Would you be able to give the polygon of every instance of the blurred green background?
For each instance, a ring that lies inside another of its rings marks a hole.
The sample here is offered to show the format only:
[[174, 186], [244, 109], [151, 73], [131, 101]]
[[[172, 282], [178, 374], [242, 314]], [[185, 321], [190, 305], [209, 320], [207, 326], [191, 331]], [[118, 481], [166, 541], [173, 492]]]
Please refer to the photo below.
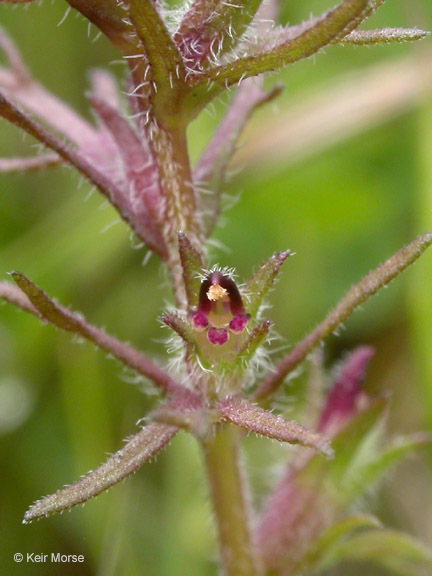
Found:
[[[270, 298], [269, 314], [285, 347], [300, 338], [320, 320], [354, 282], [418, 234], [432, 228], [432, 61], [431, 40], [419, 44], [362, 49], [334, 47], [267, 80], [284, 82], [286, 89], [278, 101], [259, 111], [246, 132], [234, 174], [227, 187], [227, 204], [240, 193], [240, 200], [225, 213], [210, 250], [212, 262], [235, 267], [242, 281], [273, 251], [290, 248], [297, 254], [286, 263], [281, 279]], [[117, 449], [155, 402], [141, 393], [150, 390], [89, 344], [72, 342], [69, 337], [8, 306], [0, 306], [0, 527], [0, 574], [204, 576], [217, 573], [213, 528], [195, 442], [181, 433], [153, 464], [83, 508], [27, 526], [20, 524], [24, 512], [34, 500], [78, 478]], [[41, 173], [0, 175], [0, 278], [13, 269], [22, 271], [60, 302], [84, 313], [86, 318], [166, 364], [165, 336], [155, 317], [171, 299], [165, 278], [154, 256], [144, 266], [145, 250], [135, 248], [125, 225], [99, 195], [68, 168], [54, 168]], [[371, 391], [391, 390], [390, 431], [432, 430], [432, 253], [427, 253], [418, 264], [362, 308], [326, 346], [327, 365], [360, 342], [374, 345], [377, 350], [366, 382]], [[35, 78], [87, 117], [87, 71], [104, 65], [121, 80], [123, 70], [115, 50], [72, 11], [60, 26], [67, 4], [58, 0], [28, 7], [0, 5], [0, 23], [14, 38]], [[432, 453], [423, 455], [398, 468], [368, 505], [391, 526], [405, 530], [432, 545]], [[406, 25], [432, 29], [431, 0], [391, 0], [368, 22], [368, 27]], [[248, 438], [245, 452], [254, 487], [261, 492], [271, 483], [281, 448]], [[219, 102], [190, 127], [190, 152], [195, 160], [225, 109]], [[31, 154], [34, 143], [1, 120], [0, 127], [0, 157]], [[85, 564], [13, 564], [14, 552], [85, 554]], [[327, 1], [283, 2], [280, 21], [296, 23], [330, 6]], [[288, 392], [295, 408], [295, 383]], [[368, 574], [383, 574], [370, 568]]]

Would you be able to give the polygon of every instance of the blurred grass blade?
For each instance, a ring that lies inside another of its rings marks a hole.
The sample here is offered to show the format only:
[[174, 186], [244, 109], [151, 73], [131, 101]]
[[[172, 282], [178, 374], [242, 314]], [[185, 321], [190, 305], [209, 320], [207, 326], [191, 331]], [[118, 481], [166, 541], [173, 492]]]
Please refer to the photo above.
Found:
[[362, 529], [371, 528], [381, 528], [381, 523], [376, 517], [365, 515], [359, 515], [344, 519], [324, 530], [315, 541], [311, 543], [306, 553], [293, 568], [292, 572], [292, 576], [300, 576], [308, 572], [320, 571], [327, 555], [330, 554], [332, 549], [354, 533]]
[[229, 422], [246, 429], [256, 434], [292, 444], [299, 444], [303, 446], [309, 447], [329, 457], [333, 456], [333, 452], [328, 442], [324, 437], [305, 428], [294, 421], [285, 420], [282, 416], [276, 416], [271, 413], [253, 405], [242, 399], [234, 397], [230, 397], [223, 400], [217, 404], [216, 409], [222, 417], [224, 421]]
[[335, 546], [322, 565], [323, 569], [344, 561], [355, 561], [375, 563], [400, 576], [422, 576], [432, 571], [432, 551], [419, 541], [409, 536], [393, 530], [368, 530], [367, 532], [351, 536], [348, 540]]
[[383, 264], [368, 274], [357, 284], [350, 289], [331, 312], [327, 316], [308, 336], [294, 347], [291, 352], [278, 363], [273, 371], [261, 384], [255, 394], [255, 400], [262, 400], [275, 392], [282, 383], [286, 375], [299, 365], [315, 347], [319, 343], [333, 332], [357, 308], [419, 258], [422, 254], [432, 243], [432, 232], [428, 232], [418, 237], [408, 245], [397, 252]]
[[[168, 374], [155, 365], [147, 358], [129, 346], [107, 334], [103, 331], [89, 324], [79, 315], [56, 303], [26, 277], [18, 272], [11, 272], [13, 279], [32, 304], [38, 316], [61, 329], [77, 334], [91, 341], [100, 348], [111, 354], [128, 367], [145, 376], [153, 382], [157, 387], [165, 392], [172, 391], [179, 387]], [[21, 307], [18, 301], [10, 301]], [[27, 311], [33, 311], [27, 306]], [[7, 293], [4, 298], [7, 299]]]
[[347, 472], [343, 480], [343, 491], [347, 499], [350, 500], [363, 493], [370, 487], [376, 484], [382, 477], [387, 472], [394, 466], [411, 453], [420, 448], [429, 445], [432, 441], [431, 437], [425, 434], [414, 434], [399, 439], [359, 465], [353, 465]]
[[70, 508], [78, 504], [84, 503], [122, 480], [129, 475], [135, 472], [155, 455], [170, 441], [177, 431], [176, 427], [153, 423], [146, 426], [129, 440], [124, 447], [113, 455], [103, 464], [83, 477], [75, 483], [60, 490], [53, 494], [43, 498], [35, 503], [26, 513], [24, 517], [24, 524], [32, 521]]

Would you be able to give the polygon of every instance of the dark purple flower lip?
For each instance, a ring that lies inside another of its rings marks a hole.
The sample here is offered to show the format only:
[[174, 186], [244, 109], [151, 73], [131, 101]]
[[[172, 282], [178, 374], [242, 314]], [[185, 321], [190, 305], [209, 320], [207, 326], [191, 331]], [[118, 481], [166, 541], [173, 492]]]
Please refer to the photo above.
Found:
[[230, 276], [220, 271], [213, 271], [206, 276], [201, 285], [200, 289], [197, 309], [191, 312], [189, 317], [194, 330], [201, 332], [207, 330], [207, 338], [210, 343], [219, 346], [225, 344], [229, 338], [229, 333], [238, 334], [243, 333], [251, 316], [245, 313], [241, 295], [235, 282]]

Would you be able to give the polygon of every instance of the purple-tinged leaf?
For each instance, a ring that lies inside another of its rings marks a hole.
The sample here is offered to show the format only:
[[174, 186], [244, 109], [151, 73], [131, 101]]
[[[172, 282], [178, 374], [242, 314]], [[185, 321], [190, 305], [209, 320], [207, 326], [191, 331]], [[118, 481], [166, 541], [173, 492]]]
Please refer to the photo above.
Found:
[[167, 113], [178, 113], [178, 105], [179, 91], [186, 87], [184, 83], [185, 73], [183, 61], [160, 14], [153, 0], [127, 0], [129, 16], [134, 26], [137, 35], [143, 45], [150, 69], [153, 88], [152, 100], [154, 114], [162, 123], [167, 122]]
[[366, 0], [345, 0], [336, 7], [316, 19], [313, 26], [307, 29], [294, 38], [278, 45], [272, 49], [238, 59], [230, 63], [215, 67], [201, 74], [197, 83], [201, 85], [214, 82], [214, 87], [208, 90], [208, 99], [214, 97], [221, 89], [234, 84], [245, 78], [277, 69], [311, 56], [333, 41], [352, 31], [360, 22], [363, 16], [370, 8], [370, 2]]
[[22, 172], [41, 169], [53, 166], [57, 166], [64, 161], [56, 154], [45, 154], [40, 156], [26, 157], [0, 158], [0, 173], [18, 172]]
[[14, 305], [23, 310], [32, 314], [41, 320], [43, 318], [33, 305], [25, 294], [18, 288], [14, 285], [7, 282], [0, 282], [0, 298], [9, 303]]
[[208, 432], [209, 427], [212, 423], [208, 413], [205, 410], [203, 402], [199, 396], [190, 390], [184, 389], [178, 393], [174, 393], [157, 408], [151, 415], [152, 421], [174, 426], [185, 429], [200, 438], [204, 437]]
[[52, 129], [66, 137], [81, 149], [98, 150], [99, 146], [98, 135], [92, 126], [65, 104], [46, 90], [33, 79], [25, 66], [15, 45], [2, 29], [0, 32], [0, 47], [5, 54], [10, 68], [0, 67], [0, 94], [18, 104], [34, 114]]
[[128, 441], [123, 448], [114, 454], [98, 468], [88, 473], [75, 483], [60, 490], [53, 494], [43, 498], [31, 506], [24, 516], [24, 523], [29, 523], [35, 519], [39, 519], [83, 503], [96, 496], [135, 472], [155, 455], [167, 444], [177, 432], [178, 428], [161, 424], [151, 423], [143, 428]]
[[105, 176], [100, 169], [96, 168], [81, 152], [73, 149], [62, 142], [39, 125], [0, 93], [0, 115], [26, 132], [57, 153], [61, 157], [74, 167], [102, 192], [118, 211], [123, 219], [128, 222], [139, 238], [151, 249], [163, 258], [164, 254], [163, 246], [153, 244], [152, 239], [149, 235], [147, 230], [140, 221], [136, 222], [134, 216], [130, 201], [125, 191]]
[[248, 362], [253, 356], [259, 347], [264, 342], [268, 335], [271, 324], [271, 322], [267, 320], [259, 322], [251, 331], [241, 349], [239, 350], [238, 357], [242, 362]]
[[175, 34], [174, 38], [190, 72], [198, 72], [217, 60], [230, 49], [234, 47], [252, 20], [262, 1], [263, 0], [237, 0], [231, 3], [224, 0], [195, 0], [186, 12]]
[[369, 362], [374, 353], [374, 349], [370, 347], [364, 346], [356, 349], [344, 362], [340, 369], [339, 373], [328, 395], [320, 416], [317, 427], [319, 432], [331, 435], [331, 432], [339, 430], [348, 420], [352, 418], [358, 405], [358, 401], [361, 394], [361, 385], [364, 378], [366, 369]]
[[67, 0], [68, 4], [81, 13], [87, 19], [97, 27], [112, 43], [117, 48], [125, 55], [133, 55], [139, 53], [139, 43], [127, 13], [124, 3], [116, 0]]
[[125, 180], [128, 193], [133, 222], [137, 225], [146, 239], [146, 245], [166, 260], [168, 256], [161, 230], [161, 224], [163, 209], [163, 199], [158, 180], [158, 170], [149, 147], [145, 140], [140, 140], [128, 121], [114, 108], [104, 101], [90, 95], [89, 100], [95, 113], [108, 131], [117, 146], [117, 154], [122, 160]]
[[390, 28], [381, 28], [383, 29], [371, 30], [355, 30], [338, 41], [338, 43], [343, 44], [362, 46], [382, 44], [408, 42], [420, 40], [425, 38], [431, 33], [427, 31], [416, 29]]
[[221, 198], [223, 186], [225, 181], [227, 168], [235, 151], [239, 137], [248, 120], [257, 108], [275, 98], [280, 93], [281, 89], [278, 85], [268, 92], [262, 90], [259, 82], [255, 79], [247, 79], [239, 87], [228, 109], [210, 141], [202, 154], [193, 171], [193, 179], [198, 191], [203, 190], [198, 197], [199, 209], [204, 218], [203, 231], [205, 237], [209, 236], [221, 211]]
[[5, 283], [1, 284], [0, 296], [9, 301], [33, 313], [33, 306], [37, 316], [61, 329], [77, 334], [91, 341], [98, 347], [109, 353], [125, 365], [152, 381], [162, 392], [169, 392], [177, 390], [181, 387], [164, 371], [154, 364], [147, 358], [132, 348], [86, 322], [81, 316], [56, 303], [26, 277], [18, 272], [11, 272], [12, 277], [21, 290], [28, 298], [32, 307], [27, 304], [20, 306], [22, 302], [12, 292], [5, 289]]
[[287, 375], [298, 366], [317, 345], [328, 336], [350, 316], [353, 311], [396, 277], [419, 258], [422, 254], [432, 243], [432, 231], [418, 237], [408, 245], [397, 252], [383, 264], [368, 274], [357, 284], [350, 288], [337, 305], [317, 327], [303, 340], [294, 347], [275, 367], [260, 385], [255, 394], [255, 400], [260, 401], [272, 394], [277, 390]]
[[191, 243], [185, 234], [179, 231], [178, 238], [180, 260], [182, 268], [182, 274], [186, 292], [188, 306], [191, 308], [196, 307], [201, 285], [201, 276], [204, 265], [202, 256], [198, 251]]
[[366, 437], [380, 425], [386, 405], [385, 399], [378, 399], [357, 415], [341, 430], [332, 439], [332, 445], [335, 455], [335, 459], [324, 459], [316, 454], [299, 454], [290, 462], [268, 497], [256, 528], [255, 539], [263, 563], [267, 569], [279, 573], [282, 566], [287, 570], [291, 570], [300, 560], [323, 529], [335, 520], [339, 510], [347, 507], [352, 501], [346, 501], [341, 489], [345, 478], [353, 463], [358, 457]]
[[91, 95], [98, 100], [100, 100], [116, 110], [119, 111], [120, 107], [119, 96], [119, 91], [116, 78], [106, 70], [99, 68], [95, 68], [90, 71], [89, 76], [91, 87]]
[[286, 420], [280, 416], [276, 416], [270, 412], [253, 405], [246, 401], [236, 397], [228, 397], [217, 404], [215, 408], [220, 414], [224, 421], [229, 422], [256, 434], [265, 436], [280, 441], [312, 448], [317, 451], [329, 457], [333, 456], [333, 452], [328, 442], [323, 436], [308, 430], [296, 422]]
[[253, 317], [256, 315], [261, 304], [268, 291], [272, 286], [282, 265], [291, 253], [288, 249], [286, 251], [275, 253], [261, 266], [246, 285], [243, 291], [245, 298], [245, 310]]
[[195, 340], [193, 336], [191, 325], [179, 315], [175, 313], [164, 313], [161, 317], [161, 322], [170, 328], [177, 333], [186, 344], [195, 344]]

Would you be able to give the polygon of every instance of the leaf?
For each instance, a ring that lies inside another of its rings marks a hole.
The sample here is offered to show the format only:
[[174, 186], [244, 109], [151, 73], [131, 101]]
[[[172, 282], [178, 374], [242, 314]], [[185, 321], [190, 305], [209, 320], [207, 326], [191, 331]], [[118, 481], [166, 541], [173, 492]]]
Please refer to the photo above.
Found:
[[336, 306], [314, 330], [292, 349], [290, 353], [280, 360], [273, 370], [261, 384], [254, 395], [254, 400], [261, 401], [273, 394], [279, 387], [287, 375], [298, 366], [319, 343], [327, 337], [351, 315], [354, 310], [394, 279], [409, 266], [415, 262], [432, 243], [432, 232], [428, 232], [423, 235], [419, 236], [408, 245], [397, 252], [383, 264], [368, 274], [357, 284], [350, 288]]
[[21, 172], [41, 169], [53, 166], [57, 166], [62, 163], [62, 159], [58, 155], [53, 153], [54, 154], [44, 154], [39, 156], [16, 158], [0, 158], [0, 173]]
[[346, 45], [366, 46], [369, 45], [383, 44], [418, 41], [425, 38], [431, 33], [427, 31], [416, 29], [390, 28], [381, 28], [383, 29], [371, 30], [355, 30], [338, 41], [338, 43]]
[[226, 0], [195, 0], [188, 9], [182, 19], [174, 37], [180, 52], [185, 60], [190, 71], [199, 71], [209, 65], [211, 61], [219, 58], [236, 44], [255, 14], [262, 0], [237, 0], [233, 2], [226, 2]]
[[116, 0], [67, 0], [68, 4], [81, 13], [86, 18], [101, 30], [106, 37], [124, 54], [135, 54], [139, 49], [139, 44], [135, 34], [133, 34], [133, 28], [129, 19], [127, 12], [123, 3]]
[[268, 291], [272, 286], [282, 265], [291, 254], [289, 250], [286, 251], [275, 253], [261, 266], [246, 285], [243, 291], [242, 291], [246, 298], [245, 306], [246, 312], [255, 317], [262, 302]]
[[185, 343], [195, 345], [195, 341], [192, 329], [189, 323], [185, 320], [179, 315], [175, 313], [167, 313], [162, 314], [161, 318], [161, 322], [177, 333], [182, 339]]
[[143, 45], [150, 69], [154, 90], [153, 95], [154, 112], [157, 117], [166, 121], [166, 116], [171, 110], [172, 105], [174, 110], [178, 110], [178, 104], [179, 92], [186, 87], [184, 82], [185, 72], [183, 61], [160, 14], [153, 0], [128, 0], [127, 3], [129, 16], [137, 34]]
[[202, 256], [192, 245], [186, 235], [179, 231], [178, 239], [180, 258], [183, 280], [185, 285], [187, 300], [189, 307], [193, 308], [197, 305], [201, 282], [200, 276], [204, 266]]
[[32, 306], [25, 303], [3, 288], [0, 292], [1, 297], [22, 308], [33, 313], [48, 322], [62, 329], [79, 335], [94, 343], [95, 345], [111, 354], [125, 365], [148, 378], [160, 389], [165, 392], [177, 390], [179, 386], [169, 375], [154, 364], [147, 358], [121, 341], [117, 340], [103, 331], [89, 324], [79, 315], [56, 303], [26, 277], [22, 273], [12, 272], [11, 275], [18, 286], [27, 297]]
[[78, 504], [84, 503], [122, 480], [136, 471], [162, 449], [172, 438], [178, 432], [176, 427], [153, 423], [146, 426], [129, 440], [124, 447], [113, 455], [104, 463], [94, 470], [88, 473], [75, 483], [60, 490], [53, 494], [43, 498], [31, 506], [24, 516], [24, 524], [32, 521], [70, 508]]
[[286, 420], [280, 416], [276, 416], [270, 412], [251, 404], [244, 400], [234, 397], [228, 397], [219, 402], [215, 408], [225, 422], [229, 422], [246, 429], [256, 434], [292, 444], [299, 444], [303, 446], [309, 447], [329, 457], [333, 456], [333, 452], [328, 442], [324, 437], [305, 428], [296, 422]]
[[292, 576], [298, 575], [302, 575], [310, 571], [313, 572], [321, 570], [326, 561], [326, 557], [330, 554], [332, 550], [358, 530], [369, 528], [380, 528], [381, 524], [379, 520], [373, 516], [363, 515], [359, 515], [346, 518], [325, 529], [308, 548], [305, 554], [295, 565], [292, 570]]
[[271, 323], [270, 321], [265, 320], [258, 323], [251, 331], [248, 335], [247, 340], [239, 351], [238, 355], [238, 359], [243, 362], [248, 362], [252, 357], [255, 353], [259, 347], [265, 340], [268, 335]]
[[334, 548], [322, 564], [323, 569], [344, 561], [351, 561], [372, 562], [382, 566], [396, 574], [403, 576], [427, 575], [432, 568], [432, 551], [419, 541], [405, 534], [391, 530], [369, 530], [363, 533], [354, 535]]
[[271, 50], [265, 51], [248, 57], [240, 58], [231, 63], [216, 67], [200, 75], [199, 80], [201, 84], [214, 82], [215, 88], [209, 90], [209, 97], [222, 88], [238, 83], [241, 79], [271, 71], [311, 56], [336, 39], [351, 31], [360, 21], [364, 13], [369, 10], [369, 0], [344, 0], [340, 4], [317, 19], [312, 26], [294, 38], [278, 45]]

